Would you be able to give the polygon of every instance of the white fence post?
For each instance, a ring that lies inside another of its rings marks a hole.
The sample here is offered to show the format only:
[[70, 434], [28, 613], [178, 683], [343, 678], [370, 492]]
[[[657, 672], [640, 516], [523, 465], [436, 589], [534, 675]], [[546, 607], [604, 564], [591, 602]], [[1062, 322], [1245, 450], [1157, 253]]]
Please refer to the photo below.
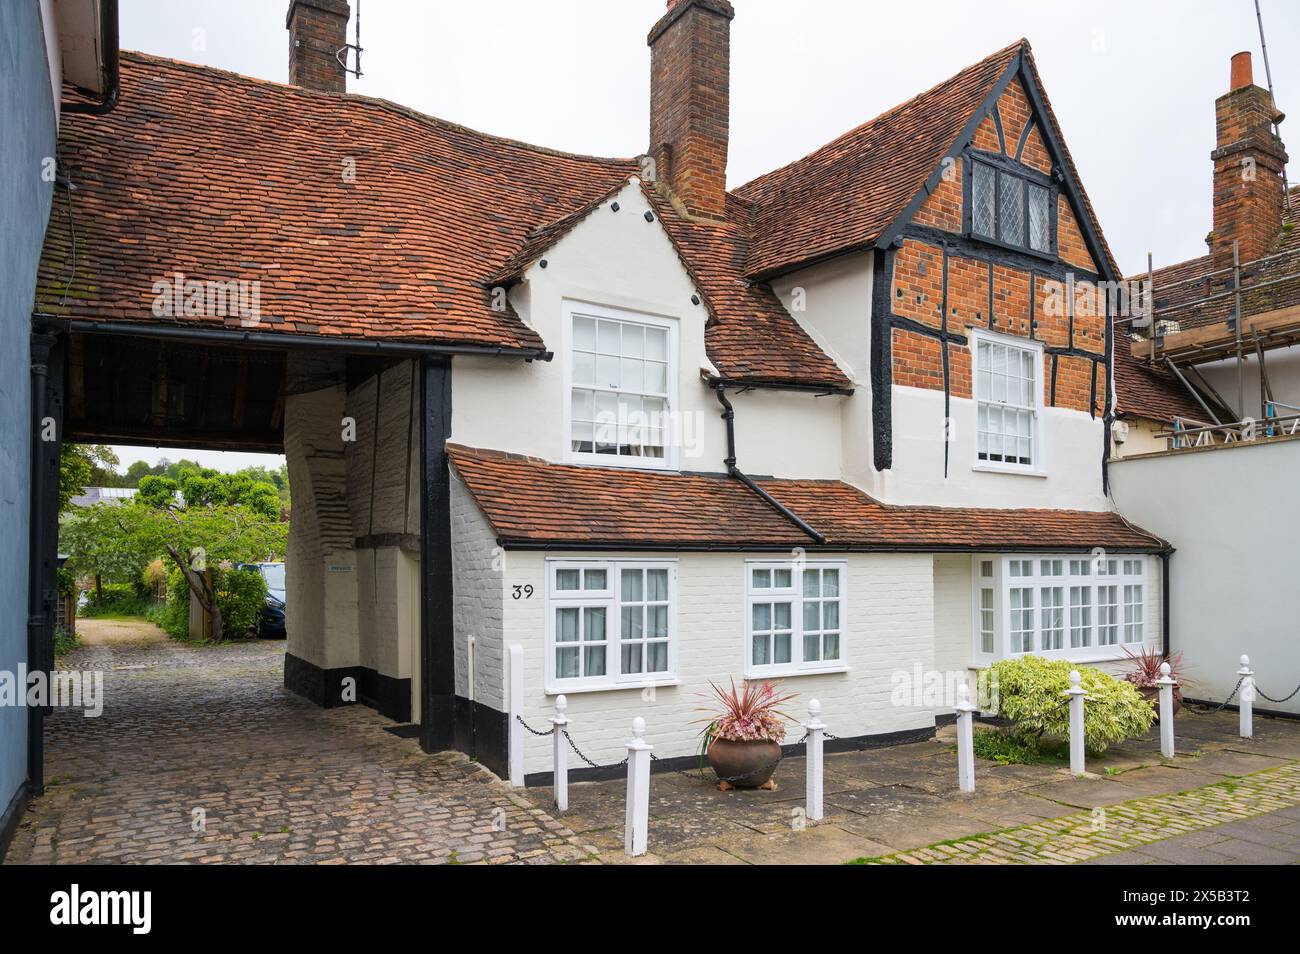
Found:
[[632, 722], [633, 737], [626, 742], [628, 768], [625, 825], [625, 853], [633, 857], [645, 854], [647, 849], [650, 760], [652, 746], [644, 741], [646, 726], [644, 719], [638, 716]]
[[567, 751], [563, 734], [569, 721], [565, 714], [567, 707], [567, 698], [562, 694], [555, 700], [555, 713], [550, 719], [553, 729], [552, 733], [553, 749], [553, 787], [555, 804], [560, 812], [566, 811], [568, 806], [568, 788]]
[[1255, 695], [1253, 672], [1250, 668], [1249, 657], [1243, 653], [1240, 657], [1241, 668], [1237, 671], [1241, 679], [1239, 698], [1239, 735], [1243, 738], [1253, 738], [1253, 703]]
[[817, 698], [809, 701], [809, 721], [802, 724], [807, 731], [806, 748], [806, 819], [819, 822], [823, 817], [823, 732], [826, 726], [820, 719], [821, 705]]
[[957, 686], [956, 722], [958, 757], [958, 778], [960, 791], [971, 793], [975, 792], [975, 777], [973, 743], [973, 717], [976, 707], [971, 703], [969, 686], [964, 682]]
[[1086, 772], [1085, 754], [1085, 713], [1084, 708], [1087, 692], [1081, 688], [1081, 674], [1075, 669], [1069, 673], [1070, 688], [1062, 693], [1068, 697], [1069, 711], [1069, 730], [1070, 770], [1073, 775], [1082, 775]]
[[1175, 754], [1173, 690], [1177, 684], [1170, 676], [1171, 668], [1169, 662], [1163, 662], [1160, 667], [1161, 676], [1156, 682], [1159, 692], [1159, 706], [1161, 753], [1164, 758], [1173, 758]]
[[524, 678], [523, 649], [520, 644], [510, 644], [508, 648], [508, 709], [509, 725], [508, 732], [509, 748], [508, 755], [510, 784], [514, 787], [522, 787], [524, 783], [524, 770], [525, 742], [524, 727], [521, 721], [523, 715], [524, 697], [523, 676]]

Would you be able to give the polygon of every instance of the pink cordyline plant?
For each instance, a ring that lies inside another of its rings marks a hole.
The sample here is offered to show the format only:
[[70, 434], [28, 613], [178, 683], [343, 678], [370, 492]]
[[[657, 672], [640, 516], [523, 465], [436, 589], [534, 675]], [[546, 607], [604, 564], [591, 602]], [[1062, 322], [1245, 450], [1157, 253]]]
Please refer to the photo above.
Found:
[[1136, 654], [1124, 646], [1124, 651], [1134, 665], [1132, 670], [1125, 674], [1124, 678], [1139, 689], [1155, 688], [1161, 675], [1160, 668], [1162, 663], [1169, 662], [1172, 677], [1182, 689], [1192, 684], [1193, 680], [1187, 679], [1183, 665], [1183, 654], [1180, 652], [1170, 655], [1167, 660], [1155, 647], [1144, 647]]
[[714, 697], [714, 705], [700, 710], [709, 713], [703, 734], [705, 747], [716, 737], [729, 741], [770, 741], [780, 743], [785, 738], [785, 722], [792, 719], [778, 707], [795, 697], [793, 693], [779, 693], [772, 683], [766, 681], [760, 684], [746, 681], [738, 691], [732, 679], [729, 691], [709, 681]]

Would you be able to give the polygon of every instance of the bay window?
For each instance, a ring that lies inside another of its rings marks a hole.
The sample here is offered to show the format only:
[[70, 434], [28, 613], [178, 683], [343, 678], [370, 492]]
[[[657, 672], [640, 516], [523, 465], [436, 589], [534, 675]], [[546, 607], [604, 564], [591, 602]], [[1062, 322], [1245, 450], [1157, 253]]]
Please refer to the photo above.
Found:
[[986, 661], [1029, 653], [1057, 658], [1084, 659], [1119, 658], [1125, 649], [1147, 641], [1146, 614], [1148, 591], [1146, 557], [1109, 558], [1056, 556], [1042, 557], [1014, 556], [976, 557], [973, 563], [973, 640], [976, 657]]
[[563, 310], [568, 329], [567, 391], [565, 408], [567, 459], [597, 463], [656, 467], [669, 467], [670, 425], [674, 388], [674, 324], [668, 319], [571, 302]]
[[746, 567], [746, 675], [767, 676], [843, 669], [844, 581], [846, 565], [842, 563], [785, 563], [747, 562]]
[[549, 620], [547, 647], [547, 685], [563, 689], [635, 686], [672, 679], [675, 666], [674, 625], [675, 564], [663, 561], [595, 561], [581, 562], [554, 560], [547, 562], [547, 608]]

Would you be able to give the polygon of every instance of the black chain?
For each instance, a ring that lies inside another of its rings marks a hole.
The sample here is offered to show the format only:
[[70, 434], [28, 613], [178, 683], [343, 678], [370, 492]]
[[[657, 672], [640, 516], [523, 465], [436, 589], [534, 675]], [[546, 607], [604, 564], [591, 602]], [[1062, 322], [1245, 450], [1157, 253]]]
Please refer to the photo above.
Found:
[[1221, 711], [1229, 705], [1232, 699], [1236, 696], [1246, 677], [1242, 676], [1238, 680], [1234, 688], [1225, 699], [1224, 701], [1216, 706], [1206, 708], [1203, 714], [1213, 714]]
[[1267, 701], [1279, 704], [1287, 702], [1294, 697], [1300, 692], [1300, 685], [1287, 696], [1280, 699], [1276, 699], [1266, 694], [1256, 684], [1255, 691]]
[[594, 769], [615, 769], [626, 765], [628, 761], [627, 757], [616, 763], [605, 765], [601, 765], [595, 762], [585, 755], [578, 747], [567, 730], [562, 730], [562, 734], [576, 755], [589, 766]]
[[537, 730], [524, 721], [521, 716], [516, 715], [516, 720], [529, 732], [535, 736], [542, 737], [547, 737], [553, 735], [556, 730], [554, 724], [551, 729], [544, 731]]

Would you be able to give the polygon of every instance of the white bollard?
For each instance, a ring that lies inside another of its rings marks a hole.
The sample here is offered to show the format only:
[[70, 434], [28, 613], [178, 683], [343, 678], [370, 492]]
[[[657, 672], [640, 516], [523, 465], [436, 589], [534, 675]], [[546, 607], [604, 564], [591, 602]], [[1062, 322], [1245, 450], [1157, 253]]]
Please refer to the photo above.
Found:
[[1161, 753], [1164, 758], [1173, 758], [1175, 754], [1173, 700], [1173, 689], [1177, 684], [1170, 676], [1171, 669], [1169, 662], [1163, 662], [1160, 667], [1161, 677], [1156, 681], [1159, 691], [1159, 706]]
[[510, 644], [508, 648], [508, 684], [509, 698], [508, 753], [509, 781], [512, 787], [524, 787], [525, 744], [524, 725], [519, 721], [523, 714], [524, 700], [524, 678], [523, 647], [518, 644]]
[[806, 819], [812, 821], [820, 821], [823, 817], [823, 770], [824, 766], [823, 751], [823, 732], [826, 726], [820, 719], [821, 705], [817, 699], [811, 699], [808, 706], [809, 721], [802, 724], [808, 733], [806, 744]]
[[1241, 668], [1237, 671], [1241, 681], [1239, 693], [1239, 735], [1243, 738], [1253, 738], [1253, 703], [1255, 696], [1255, 689], [1253, 672], [1250, 668], [1249, 657], [1243, 653], [1240, 657]]
[[970, 794], [975, 791], [975, 776], [973, 742], [973, 718], [976, 708], [971, 702], [969, 686], [964, 682], [957, 686], [956, 721], [959, 790]]
[[562, 693], [555, 701], [555, 713], [549, 720], [553, 727], [552, 735], [553, 745], [553, 788], [555, 805], [560, 812], [566, 811], [568, 806], [568, 793], [567, 746], [563, 734], [570, 720], [566, 717], [567, 699]]
[[625, 824], [625, 853], [634, 857], [645, 854], [647, 848], [650, 760], [652, 746], [644, 741], [646, 726], [644, 719], [638, 716], [632, 720], [632, 738], [626, 742], [628, 757], [627, 794]]
[[1081, 686], [1081, 674], [1075, 669], [1069, 673], [1070, 688], [1061, 693], [1068, 697], [1069, 711], [1069, 732], [1070, 770], [1073, 775], [1083, 775], [1086, 771], [1086, 757], [1085, 714], [1084, 706], [1087, 693]]

